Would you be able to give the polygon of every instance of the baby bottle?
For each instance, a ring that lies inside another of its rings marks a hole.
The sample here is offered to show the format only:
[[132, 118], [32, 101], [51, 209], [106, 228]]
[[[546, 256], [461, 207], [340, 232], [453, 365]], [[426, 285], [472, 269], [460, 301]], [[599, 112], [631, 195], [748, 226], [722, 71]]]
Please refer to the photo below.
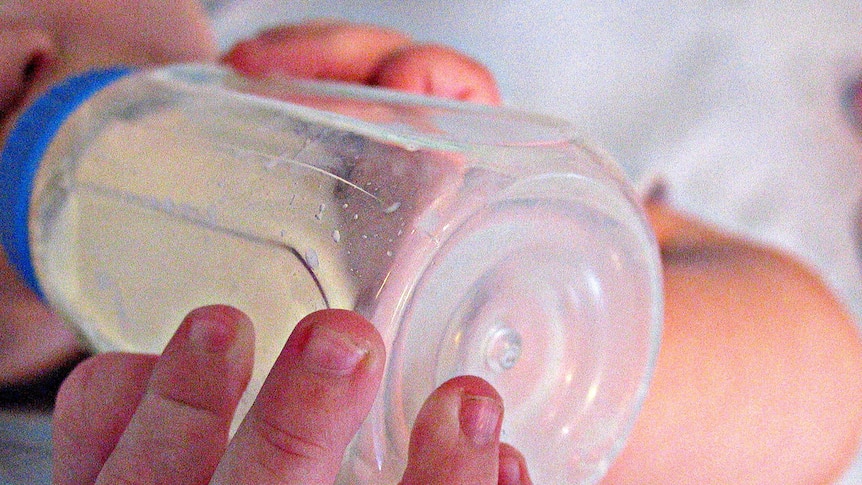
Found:
[[225, 303], [245, 311], [255, 324], [257, 344], [253, 378], [236, 417], [243, 417], [292, 329], [303, 316], [322, 308], [348, 308], [365, 315], [381, 332], [389, 354], [385, 376], [373, 410], [346, 452], [339, 480], [344, 483], [395, 484], [405, 468], [410, 428], [422, 403], [437, 386], [455, 375], [472, 374], [485, 378], [501, 393], [506, 408], [501, 437], [524, 453], [535, 484], [593, 483], [600, 478], [624, 443], [644, 396], [657, 352], [662, 316], [660, 266], [655, 241], [624, 177], [608, 158], [581, 139], [567, 122], [539, 115], [340, 84], [280, 79], [248, 79], [225, 68], [206, 65], [178, 65], [151, 70], [106, 69], [71, 77], [42, 96], [19, 118], [3, 151], [0, 171], [2, 239], [9, 259], [27, 282], [96, 351], [160, 352], [185, 314], [202, 304]]

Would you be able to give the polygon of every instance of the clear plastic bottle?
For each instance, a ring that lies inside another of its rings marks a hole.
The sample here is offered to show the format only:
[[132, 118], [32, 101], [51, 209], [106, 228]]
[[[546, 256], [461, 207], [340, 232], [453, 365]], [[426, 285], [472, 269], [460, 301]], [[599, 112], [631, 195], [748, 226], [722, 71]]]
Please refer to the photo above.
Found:
[[147, 71], [105, 70], [69, 79], [43, 96], [20, 118], [2, 154], [2, 234], [8, 257], [27, 281], [97, 351], [160, 352], [184, 314], [200, 305], [223, 302], [243, 309], [255, 322], [258, 341], [254, 377], [238, 415], [244, 414], [293, 326], [308, 312], [327, 307], [353, 308], [369, 318], [382, 333], [390, 358], [375, 408], [348, 449], [340, 477], [344, 483], [397, 483], [404, 466], [410, 426], [424, 399], [447, 378], [466, 373], [484, 376], [498, 389], [506, 404], [503, 438], [524, 452], [536, 483], [571, 484], [597, 481], [624, 442], [645, 393], [657, 351], [662, 314], [659, 260], [654, 240], [626, 182], [612, 162], [582, 141], [566, 122], [536, 115], [344, 85], [282, 80], [251, 80], [214, 65], [179, 65]]

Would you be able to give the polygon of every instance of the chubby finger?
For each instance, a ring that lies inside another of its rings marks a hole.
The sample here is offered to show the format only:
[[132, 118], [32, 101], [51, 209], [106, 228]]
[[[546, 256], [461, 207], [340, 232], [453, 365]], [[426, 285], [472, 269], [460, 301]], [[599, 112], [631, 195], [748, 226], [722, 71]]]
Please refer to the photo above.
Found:
[[372, 85], [419, 94], [487, 104], [500, 104], [500, 94], [494, 77], [481, 63], [453, 49], [437, 45], [414, 44], [405, 34], [375, 26], [337, 22], [311, 22], [303, 24], [279, 27], [266, 31], [251, 39], [238, 43], [222, 58], [225, 63], [246, 74], [260, 76], [279, 74], [307, 78], [332, 80]]
[[234, 308], [219, 305], [200, 308], [191, 312], [183, 321], [153, 368], [150, 380], [137, 408], [118, 443], [104, 465], [96, 483], [180, 483], [185, 484], [208, 483], [226, 447], [230, 424], [235, 409], [252, 371], [254, 337], [251, 323], [246, 316]]
[[402, 91], [463, 101], [495, 105], [501, 102], [499, 91], [494, 77], [487, 68], [477, 61], [453, 49], [444, 46], [423, 44], [409, 46], [398, 50], [383, 60], [377, 69], [377, 74], [371, 83], [379, 86]]
[[344, 310], [322, 310], [309, 315], [298, 324], [275, 363], [256, 400], [237, 432], [213, 478], [213, 483], [237, 485], [265, 483], [270, 484], [331, 484], [337, 474], [345, 448], [365, 418], [374, 400], [382, 375], [385, 359], [385, 349], [381, 337], [371, 324], [356, 313]]
[[510, 445], [501, 442], [499, 452], [499, 466], [498, 485], [533, 485], [529, 476], [525, 459], [519, 451]]
[[499, 436], [503, 413], [503, 404], [499, 395], [489, 383], [475, 376], [460, 376], [447, 381], [435, 390], [419, 411], [410, 440], [407, 466], [401, 485], [466, 485], [497, 484], [499, 472]]
[[157, 359], [154, 355], [107, 353], [94, 356], [79, 364], [64, 381], [57, 396], [53, 417], [52, 433], [53, 449], [53, 483], [59, 485], [94, 484], [102, 467], [119, 440], [143, 396]]
[[284, 74], [303, 78], [324, 79], [367, 84], [374, 76], [382, 60], [410, 42], [407, 36], [395, 31], [375, 26], [337, 22], [318, 21], [278, 27], [266, 31], [251, 39], [239, 42], [223, 57], [223, 61], [241, 72], [252, 75]]

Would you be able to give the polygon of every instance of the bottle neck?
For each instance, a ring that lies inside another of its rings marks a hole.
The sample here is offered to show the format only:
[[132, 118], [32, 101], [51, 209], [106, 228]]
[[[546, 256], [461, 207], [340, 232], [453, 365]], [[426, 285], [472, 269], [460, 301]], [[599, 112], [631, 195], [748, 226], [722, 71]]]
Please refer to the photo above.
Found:
[[45, 153], [65, 121], [80, 105], [107, 86], [131, 73], [132, 69], [124, 66], [86, 72], [69, 78], [51, 88], [22, 113], [12, 128], [0, 157], [0, 239], [10, 265], [18, 271], [30, 288], [42, 297], [31, 259], [28, 223], [30, 208], [30, 198], [34, 179]]

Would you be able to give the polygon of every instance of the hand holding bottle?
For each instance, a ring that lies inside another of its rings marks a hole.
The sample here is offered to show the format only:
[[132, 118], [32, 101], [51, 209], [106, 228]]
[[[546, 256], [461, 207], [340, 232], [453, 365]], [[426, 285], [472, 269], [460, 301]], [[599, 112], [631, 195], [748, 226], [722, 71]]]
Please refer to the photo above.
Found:
[[96, 350], [161, 353], [184, 312], [203, 305], [223, 302], [244, 310], [254, 322], [258, 341], [253, 373], [234, 419], [246, 416], [289, 334], [304, 315], [323, 308], [349, 308], [369, 318], [380, 332], [389, 355], [384, 386], [344, 462], [344, 483], [397, 483], [407, 465], [410, 431], [431, 391], [455, 376], [469, 374], [487, 378], [511, 406], [502, 433], [539, 467], [533, 470], [541, 482], [584, 483], [600, 477], [623, 441], [642, 398], [657, 345], [661, 314], [658, 253], [632, 192], [615, 165], [582, 140], [566, 121], [509, 109], [490, 109], [397, 93], [271, 77], [256, 80], [208, 64], [186, 64], [148, 70], [98, 69], [65, 80], [36, 101], [19, 119], [2, 154], [3, 238], [10, 260], [37, 292], [79, 329]]
[[[370, 408], [382, 376], [385, 353], [383, 342], [371, 324], [355, 313], [336, 310], [319, 311], [303, 319], [292, 334], [248, 415], [228, 445], [231, 417], [251, 373], [254, 340], [252, 322], [239, 311], [222, 305], [193, 310], [185, 319], [161, 356], [111, 353], [100, 354], [75, 369], [62, 388], [55, 417], [55, 483], [122, 483], [331, 484], [338, 472], [344, 450]], [[445, 383], [427, 400], [418, 417], [411, 440], [410, 457], [402, 484], [530, 484], [523, 459], [516, 450], [498, 442], [504, 404], [491, 385], [475, 377], [458, 377]]]
[[[82, 481], [94, 480], [121, 435], [123, 443], [112, 458], [106, 474], [129, 472], [137, 479], [162, 465], [182, 473], [176, 477], [194, 480], [212, 472], [212, 468], [195, 469], [204, 452], [207, 464], [217, 461], [225, 445], [224, 422], [242, 388], [250, 362], [251, 325], [234, 310], [218, 306], [193, 312], [180, 331], [197, 328], [193, 335], [179, 334], [164, 357], [124, 354], [103, 354], [86, 363], [71, 377], [58, 402], [56, 464], [54, 468], [59, 483], [66, 478]], [[123, 3], [69, 1], [33, 3], [34, 28], [25, 23], [0, 31], [0, 43], [8, 47], [7, 63], [1, 66], [4, 134], [18, 112], [54, 81], [89, 67], [114, 63], [137, 65], [189, 60], [215, 61], [213, 43], [206, 38], [205, 21], [196, 2], [138, 2], [124, 13], [125, 22], [112, 22]], [[492, 78], [477, 64], [446, 49], [410, 45], [406, 37], [379, 29], [342, 25], [299, 28], [293, 42], [311, 47], [295, 60], [303, 66], [315, 52], [324, 52], [316, 61], [334, 58], [330, 66], [339, 66], [339, 72], [358, 71], [377, 75], [348, 81], [382, 84], [394, 88], [413, 86], [428, 94], [451, 95], [438, 90], [440, 81], [464, 100], [498, 100]], [[2, 292], [4, 299], [4, 345], [0, 363], [0, 380], [5, 383], [28, 379], [81, 351], [71, 331], [42, 305], [2, 260]], [[377, 383], [373, 374], [364, 373], [356, 387], [340, 400], [337, 411], [349, 418], [308, 422], [305, 414], [296, 425], [321, 425], [319, 432], [345, 435], [354, 432], [340, 426], [365, 414], [352, 398], [371, 395]], [[195, 454], [170, 457], [170, 462], [129, 461], [143, 457], [153, 449], [139, 446], [154, 437], [170, 440], [171, 433]], [[423, 483], [426, 475], [453, 469], [448, 456], [439, 455], [436, 460], [414, 468], [409, 483]], [[165, 402], [159, 392], [191, 390], [182, 383], [207, 381], [215, 387], [200, 388], [206, 395], [171, 394]], [[171, 403], [158, 417], [161, 427], [146, 427], [157, 403]], [[201, 351], [199, 367], [176, 366], [182, 359], [196, 352]], [[357, 317], [342, 315], [348, 327], [370, 328]], [[101, 33], [112, 49], [93, 47], [93, 33]], [[292, 409], [299, 415], [311, 408], [291, 401], [278, 410]], [[427, 436], [416, 443], [426, 444], [444, 436], [424, 427]], [[245, 66], [263, 65], [276, 58], [273, 51]], [[302, 470], [324, 476], [328, 470], [309, 463]], [[441, 396], [459, 395], [461, 387], [450, 385], [441, 391]], [[329, 467], [336, 458], [336, 449], [322, 457]], [[517, 456], [510, 447], [502, 447], [503, 456]], [[485, 478], [490, 484], [497, 481], [496, 469]], [[122, 431], [138, 409], [132, 429]], [[338, 39], [366, 39], [362, 42], [337, 43]], [[251, 53], [231, 56], [237, 64]], [[170, 397], [202, 400], [179, 403]], [[286, 69], [286, 56], [281, 56], [278, 68]], [[367, 355], [382, 359], [374, 346]], [[341, 74], [326, 72], [320, 76], [341, 78]], [[480, 383], [475, 392], [491, 392]], [[474, 483], [475, 474], [465, 476], [466, 483]], [[378, 64], [384, 60], [399, 73]], [[204, 320], [203, 330], [191, 322]], [[204, 342], [203, 350], [189, 341]], [[85, 422], [75, 420], [83, 414], [89, 416]], [[434, 83], [425, 82], [423, 76], [434, 77]], [[221, 470], [238, 472], [226, 464]], [[453, 70], [461, 72], [460, 76], [448, 76]], [[55, 19], [72, 19], [68, 25]], [[469, 448], [464, 457], [475, 457]], [[139, 22], [147, 28], [131, 28]], [[395, 42], [376, 42], [389, 37]], [[268, 46], [278, 51], [277, 42]], [[137, 404], [148, 395], [143, 406]]]

